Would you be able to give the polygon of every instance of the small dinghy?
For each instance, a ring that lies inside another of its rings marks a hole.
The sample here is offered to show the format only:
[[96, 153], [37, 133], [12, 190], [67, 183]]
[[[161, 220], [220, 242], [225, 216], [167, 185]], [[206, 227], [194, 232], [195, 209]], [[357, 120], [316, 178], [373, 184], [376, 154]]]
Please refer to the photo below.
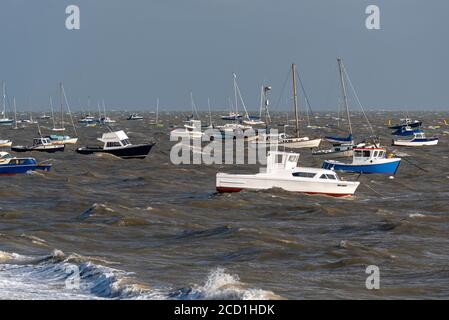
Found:
[[10, 175], [21, 174], [26, 173], [30, 171], [40, 170], [45, 171], [50, 171], [52, 164], [39, 163], [33, 158], [17, 158], [6, 152], [0, 152], [0, 175]]
[[216, 187], [218, 192], [237, 192], [243, 190], [263, 190], [275, 188], [280, 188], [287, 191], [304, 193], [309, 194], [317, 194], [338, 197], [352, 196], [355, 192], [360, 183], [351, 181], [342, 181], [334, 171], [316, 168], [297, 167], [297, 162], [300, 154], [296, 153], [280, 152], [276, 151], [268, 153], [267, 168], [262, 168], [260, 173], [254, 174], [235, 174], [217, 173], [216, 178]]
[[389, 155], [387, 157], [387, 152], [385, 148], [371, 146], [367, 147], [353, 148], [353, 159], [352, 163], [345, 163], [334, 160], [325, 160], [322, 166], [324, 169], [347, 172], [364, 173], [375, 173], [393, 175], [395, 174], [400, 164], [401, 158], [395, 158]]
[[404, 146], [408, 147], [421, 146], [426, 146], [437, 145], [439, 140], [437, 137], [426, 137], [425, 133], [423, 131], [419, 130], [415, 131], [412, 138], [408, 140], [401, 139], [395, 140], [392, 141], [392, 145], [397, 146]]
[[102, 138], [97, 139], [105, 144], [102, 146], [89, 146], [78, 148], [76, 151], [81, 154], [107, 153], [124, 159], [128, 159], [135, 158], [142, 159], [146, 157], [155, 143], [151, 143], [135, 145], [131, 144], [128, 137], [124, 131], [120, 130], [115, 132], [103, 133]]
[[49, 138], [36, 138], [32, 140], [34, 141], [32, 146], [13, 146], [12, 145], [11, 150], [17, 152], [24, 152], [35, 151], [52, 153], [57, 152], [63, 152], [65, 148], [65, 145], [56, 145], [52, 144]]

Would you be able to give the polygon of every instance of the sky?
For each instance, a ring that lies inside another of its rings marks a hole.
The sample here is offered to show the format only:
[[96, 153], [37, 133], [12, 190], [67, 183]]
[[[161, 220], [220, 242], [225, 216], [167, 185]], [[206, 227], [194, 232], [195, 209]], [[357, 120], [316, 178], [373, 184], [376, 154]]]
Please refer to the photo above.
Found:
[[[253, 111], [258, 109], [261, 84], [271, 85], [271, 108], [278, 111], [291, 109], [291, 84], [287, 79], [291, 63], [296, 63], [313, 110], [337, 109], [340, 87], [336, 58], [341, 56], [363, 106], [372, 109], [449, 110], [449, 0], [165, 0], [0, 0], [0, 79], [7, 82], [8, 97], [16, 96], [19, 110], [48, 110], [49, 95], [58, 100], [57, 84], [62, 81], [72, 109], [85, 109], [90, 95], [91, 110], [96, 110], [97, 101], [104, 99], [109, 110], [127, 109], [154, 110], [156, 99], [160, 98], [160, 108], [164, 110], [190, 110], [190, 91], [200, 111], [207, 111], [208, 97], [214, 110], [229, 110], [229, 99], [234, 97], [232, 73], [237, 73], [237, 80], [246, 106]], [[380, 10], [380, 30], [368, 30], [365, 25], [367, 5], [377, 5]], [[80, 9], [80, 30], [66, 30], [67, 5], [77, 5]]]

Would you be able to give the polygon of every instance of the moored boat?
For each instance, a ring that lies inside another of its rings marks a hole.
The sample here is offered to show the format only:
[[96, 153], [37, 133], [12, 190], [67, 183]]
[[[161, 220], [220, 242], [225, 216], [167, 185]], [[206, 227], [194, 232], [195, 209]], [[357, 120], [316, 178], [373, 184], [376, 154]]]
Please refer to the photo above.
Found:
[[21, 152], [26, 152], [35, 151], [51, 153], [64, 151], [65, 147], [65, 145], [58, 145], [52, 144], [49, 138], [44, 138], [40, 137], [42, 138], [34, 138], [33, 141], [33, 145], [31, 146], [12, 146], [11, 149], [12, 151]]
[[401, 158], [396, 158], [389, 154], [387, 156], [387, 152], [385, 148], [372, 146], [367, 147], [353, 148], [353, 159], [351, 163], [346, 163], [335, 160], [325, 160], [322, 166], [324, 169], [347, 172], [364, 173], [375, 173], [393, 175], [395, 174], [401, 161]]
[[10, 147], [12, 145], [12, 141], [10, 140], [8, 140], [0, 139], [0, 147]]
[[129, 138], [123, 130], [118, 131], [105, 133], [104, 132], [102, 138], [97, 139], [105, 144], [102, 146], [89, 146], [78, 148], [76, 151], [81, 154], [87, 154], [104, 153], [111, 154], [117, 157], [125, 159], [129, 159], [133, 158], [142, 159], [146, 157], [155, 143], [150, 143], [134, 145], [129, 141]]
[[143, 117], [136, 114], [132, 114], [126, 119], [129, 120], [143, 120]]
[[17, 158], [6, 152], [0, 152], [0, 175], [10, 175], [21, 174], [26, 173], [30, 171], [40, 170], [45, 171], [50, 171], [52, 165], [44, 163], [38, 163], [35, 159], [30, 157], [24, 158]]
[[50, 139], [50, 142], [55, 145], [74, 144], [76, 144], [78, 140], [78, 138], [71, 138], [70, 136], [64, 135], [51, 135], [46, 138]]
[[425, 133], [422, 130], [415, 131], [412, 138], [407, 140], [405, 139], [392, 140], [392, 145], [397, 146], [404, 146], [408, 147], [421, 146], [426, 146], [437, 145], [439, 140], [439, 138], [435, 137], [426, 137]]
[[216, 187], [218, 192], [237, 192], [243, 190], [263, 190], [275, 188], [280, 188], [287, 191], [311, 194], [330, 195], [328, 196], [341, 197], [352, 196], [355, 192], [360, 183], [352, 181], [342, 181], [334, 171], [316, 168], [297, 167], [297, 162], [300, 154], [296, 153], [280, 152], [276, 151], [268, 153], [267, 167], [262, 169], [260, 173], [254, 174], [237, 174], [217, 173], [216, 178]]

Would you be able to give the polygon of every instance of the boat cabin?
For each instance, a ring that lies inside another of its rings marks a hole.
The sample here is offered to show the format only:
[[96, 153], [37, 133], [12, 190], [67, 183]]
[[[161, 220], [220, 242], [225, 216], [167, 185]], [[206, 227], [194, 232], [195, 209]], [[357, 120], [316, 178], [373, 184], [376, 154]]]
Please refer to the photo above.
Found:
[[33, 146], [41, 146], [52, 145], [51, 140], [48, 138], [44, 138], [40, 137], [42, 138], [34, 138], [33, 141]]
[[123, 130], [118, 131], [114, 132], [103, 133], [102, 138], [98, 138], [98, 140], [104, 143], [104, 149], [110, 149], [126, 147], [126, 146], [131, 145], [129, 138]]
[[370, 161], [377, 159], [381, 159], [386, 158], [387, 153], [385, 148], [370, 148], [366, 147], [368, 148], [354, 148], [353, 151], [353, 157], [354, 163], [358, 163]]
[[187, 122], [189, 123], [184, 125], [187, 131], [194, 132], [201, 132], [201, 121], [199, 120], [191, 120]]
[[298, 153], [293, 153], [274, 151], [269, 151], [267, 159], [267, 167], [266, 172], [269, 173], [279, 171], [291, 171], [296, 168], [297, 164], [300, 154]]

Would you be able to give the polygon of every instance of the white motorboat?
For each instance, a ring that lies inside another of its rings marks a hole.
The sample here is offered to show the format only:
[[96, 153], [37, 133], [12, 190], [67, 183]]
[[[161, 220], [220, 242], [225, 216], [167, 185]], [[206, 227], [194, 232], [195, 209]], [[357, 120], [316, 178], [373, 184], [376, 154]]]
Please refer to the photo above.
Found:
[[437, 137], [426, 137], [425, 133], [423, 131], [419, 130], [413, 133], [413, 138], [405, 140], [405, 139], [392, 140], [392, 145], [397, 146], [404, 146], [408, 147], [421, 146], [428, 146], [437, 145], [439, 140]]
[[242, 190], [263, 190], [275, 188], [280, 188], [287, 191], [304, 193], [309, 194], [318, 194], [339, 197], [352, 196], [355, 192], [360, 183], [353, 181], [342, 181], [334, 171], [317, 168], [297, 167], [297, 162], [299, 158], [299, 153], [291, 153], [274, 151], [268, 153], [267, 168], [262, 168], [260, 173], [254, 174], [237, 174], [217, 173], [216, 178], [216, 187], [218, 192], [238, 192]]
[[175, 129], [170, 132], [170, 135], [174, 135], [178, 137], [188, 137], [192, 139], [201, 139], [204, 134], [201, 130], [201, 121], [199, 120], [192, 120], [194, 119], [187, 121], [187, 122], [183, 127], [185, 128], [179, 128]]

